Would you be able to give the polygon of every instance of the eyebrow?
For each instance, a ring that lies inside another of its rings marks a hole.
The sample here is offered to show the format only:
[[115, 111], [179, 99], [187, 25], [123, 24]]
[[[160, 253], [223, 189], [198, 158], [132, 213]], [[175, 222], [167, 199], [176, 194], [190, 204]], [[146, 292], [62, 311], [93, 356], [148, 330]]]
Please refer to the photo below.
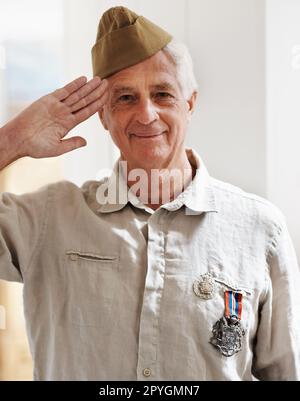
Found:
[[125, 92], [133, 92], [134, 90], [134, 88], [129, 86], [117, 86], [115, 87], [114, 87], [112, 92], [114, 96], [116, 96], [120, 95]]
[[[113, 96], [118, 96], [124, 93], [129, 92], [134, 92], [137, 90], [133, 87], [129, 86], [115, 86], [112, 91]], [[163, 83], [156, 84], [151, 86], [151, 89], [162, 91], [174, 91], [175, 89], [175, 87], [171, 84], [168, 82], [161, 82]]]
[[152, 86], [153, 89], [161, 91], [174, 91], [175, 89], [175, 87], [171, 84], [168, 82], [163, 82], [159, 84], [157, 84]]

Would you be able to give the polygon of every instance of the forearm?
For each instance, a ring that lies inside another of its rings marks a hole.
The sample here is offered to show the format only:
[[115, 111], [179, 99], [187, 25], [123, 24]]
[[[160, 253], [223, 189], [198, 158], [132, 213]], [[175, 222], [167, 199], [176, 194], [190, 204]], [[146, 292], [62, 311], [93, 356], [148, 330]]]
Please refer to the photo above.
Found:
[[4, 126], [0, 128], [0, 171], [13, 162], [22, 157], [21, 147], [21, 143], [18, 139], [18, 130], [16, 122], [13, 119]]

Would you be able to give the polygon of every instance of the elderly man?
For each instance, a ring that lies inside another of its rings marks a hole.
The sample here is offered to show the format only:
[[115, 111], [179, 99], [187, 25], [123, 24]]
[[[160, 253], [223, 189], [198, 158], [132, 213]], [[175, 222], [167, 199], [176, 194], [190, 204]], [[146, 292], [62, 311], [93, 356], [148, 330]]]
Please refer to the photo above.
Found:
[[83, 138], [62, 139], [71, 128], [97, 111], [104, 127], [120, 150], [120, 157], [111, 176], [99, 181], [88, 181], [80, 188], [68, 181], [62, 181], [21, 196], [3, 193], [0, 206], [0, 278], [24, 283], [24, 304], [30, 346], [34, 361], [34, 377], [38, 380], [290, 380], [300, 378], [300, 279], [296, 257], [282, 213], [267, 200], [210, 177], [203, 162], [194, 150], [185, 149], [184, 141], [196, 99], [196, 87], [191, 60], [185, 48], [176, 43], [168, 33], [144, 18], [123, 7], [115, 7], [102, 15], [93, 52], [94, 76], [99, 76], [88, 83], [82, 78], [43, 98], [2, 129], [1, 168], [22, 156], [41, 157], [55, 156], [86, 144]]

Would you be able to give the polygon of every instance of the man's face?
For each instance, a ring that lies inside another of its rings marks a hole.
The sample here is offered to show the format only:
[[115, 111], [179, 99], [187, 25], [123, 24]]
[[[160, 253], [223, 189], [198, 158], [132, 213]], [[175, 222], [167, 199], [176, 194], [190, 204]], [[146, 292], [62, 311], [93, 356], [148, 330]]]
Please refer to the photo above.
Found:
[[162, 168], [175, 163], [182, 155], [187, 126], [193, 107], [195, 99], [195, 93], [189, 101], [183, 98], [182, 92], [176, 77], [175, 66], [164, 52], [160, 51], [145, 61], [125, 69], [108, 78], [108, 88], [109, 94], [107, 103], [99, 114], [104, 126], [110, 133], [114, 142], [120, 150], [122, 160], [127, 160], [130, 168]]

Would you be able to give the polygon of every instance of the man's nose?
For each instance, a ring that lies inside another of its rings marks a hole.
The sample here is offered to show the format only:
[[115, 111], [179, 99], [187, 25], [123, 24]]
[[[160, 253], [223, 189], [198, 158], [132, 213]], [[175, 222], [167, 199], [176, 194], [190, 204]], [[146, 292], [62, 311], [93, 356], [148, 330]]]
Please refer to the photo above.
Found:
[[144, 125], [148, 125], [157, 120], [158, 118], [158, 111], [155, 104], [153, 104], [152, 100], [148, 98], [146, 99], [141, 99], [138, 106], [137, 110], [136, 119], [138, 122]]

